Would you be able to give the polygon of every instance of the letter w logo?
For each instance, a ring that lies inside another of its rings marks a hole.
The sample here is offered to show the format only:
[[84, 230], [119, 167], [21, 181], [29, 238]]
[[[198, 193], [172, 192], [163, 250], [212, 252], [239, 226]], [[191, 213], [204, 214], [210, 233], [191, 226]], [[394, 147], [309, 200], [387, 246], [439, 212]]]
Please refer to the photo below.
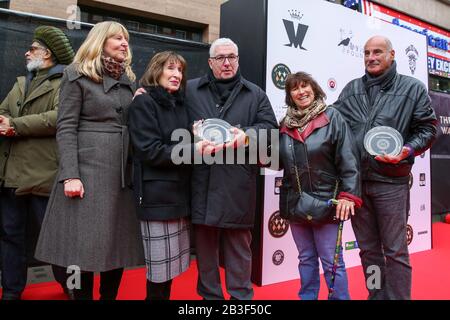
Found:
[[300, 49], [307, 50], [302, 45], [307, 31], [309, 27], [307, 25], [299, 24], [298, 23], [297, 32], [295, 32], [294, 25], [295, 24], [291, 21], [283, 19], [283, 22], [289, 38], [290, 43], [284, 45], [292, 47], [293, 44], [295, 48], [300, 47]]

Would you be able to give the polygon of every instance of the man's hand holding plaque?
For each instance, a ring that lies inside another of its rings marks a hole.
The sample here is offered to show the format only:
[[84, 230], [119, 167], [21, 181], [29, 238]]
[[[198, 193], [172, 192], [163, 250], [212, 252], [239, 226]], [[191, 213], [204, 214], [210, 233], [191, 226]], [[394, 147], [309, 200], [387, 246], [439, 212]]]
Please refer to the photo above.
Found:
[[395, 164], [405, 159], [411, 154], [411, 150], [409, 147], [405, 146], [404, 146], [399, 154], [395, 156], [387, 155], [389, 154], [379, 155], [374, 158], [379, 161], [388, 163]]
[[228, 148], [237, 148], [247, 143], [247, 138], [245, 134], [241, 129], [231, 126], [230, 124], [223, 120], [215, 118], [204, 120], [200, 120], [194, 123], [193, 128], [193, 134], [201, 140], [196, 143], [196, 150], [202, 154], [212, 154]]
[[364, 147], [370, 154], [375, 156], [375, 160], [382, 162], [395, 164], [408, 157], [411, 153], [411, 148], [407, 146], [403, 146], [403, 139], [400, 133], [393, 128], [386, 126], [379, 126], [373, 128], [367, 132], [364, 138]]

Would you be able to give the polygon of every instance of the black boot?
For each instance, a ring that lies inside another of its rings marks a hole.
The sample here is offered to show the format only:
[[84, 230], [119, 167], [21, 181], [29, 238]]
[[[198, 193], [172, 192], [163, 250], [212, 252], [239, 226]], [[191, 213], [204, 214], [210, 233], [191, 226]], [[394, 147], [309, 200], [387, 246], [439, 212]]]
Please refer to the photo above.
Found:
[[100, 273], [100, 300], [116, 300], [120, 285], [124, 269], [120, 268]]
[[77, 288], [73, 289], [73, 292], [74, 300], [93, 300], [93, 295], [94, 277], [94, 273], [92, 272], [84, 272], [82, 271], [80, 275], [81, 279], [80, 280], [80, 288]]
[[146, 286], [147, 296], [146, 295], [146, 300], [169, 300], [171, 291], [172, 280], [160, 283], [150, 282], [152, 281], [147, 280]]

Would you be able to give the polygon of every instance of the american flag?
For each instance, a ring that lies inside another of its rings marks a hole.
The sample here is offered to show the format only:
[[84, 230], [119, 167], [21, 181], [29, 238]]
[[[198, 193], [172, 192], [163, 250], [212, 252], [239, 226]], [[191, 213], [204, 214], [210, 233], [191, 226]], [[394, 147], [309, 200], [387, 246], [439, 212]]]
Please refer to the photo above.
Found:
[[359, 8], [359, 0], [344, 0], [343, 5], [354, 10], [358, 10]]

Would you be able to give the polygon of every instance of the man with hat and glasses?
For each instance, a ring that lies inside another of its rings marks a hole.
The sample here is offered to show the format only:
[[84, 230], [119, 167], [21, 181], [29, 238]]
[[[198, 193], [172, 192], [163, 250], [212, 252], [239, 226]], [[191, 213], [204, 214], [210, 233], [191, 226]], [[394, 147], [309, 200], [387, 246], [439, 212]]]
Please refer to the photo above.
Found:
[[[50, 26], [41, 26], [35, 29], [32, 43], [25, 55], [26, 65], [28, 72], [26, 76], [18, 77], [12, 89], [0, 105], [0, 184], [0, 242], [3, 300], [20, 300], [27, 281], [27, 249], [26, 229], [27, 223], [37, 223], [39, 228], [42, 223], [49, 196], [58, 168], [55, 134], [60, 81], [65, 67], [72, 62], [74, 52], [66, 35], [58, 28]], [[61, 284], [67, 294], [65, 270], [59, 267], [53, 266], [53, 272], [57, 281]]]

